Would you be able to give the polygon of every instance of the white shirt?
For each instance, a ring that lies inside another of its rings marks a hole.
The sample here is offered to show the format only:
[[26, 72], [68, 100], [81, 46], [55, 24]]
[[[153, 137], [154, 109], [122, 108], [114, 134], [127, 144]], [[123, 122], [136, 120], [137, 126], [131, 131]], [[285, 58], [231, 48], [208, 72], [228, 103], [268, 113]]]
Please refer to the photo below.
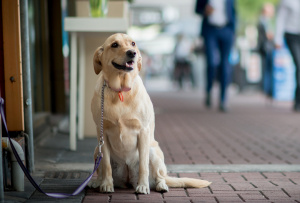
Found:
[[226, 4], [226, 0], [209, 0], [209, 5], [213, 7], [214, 11], [212, 13], [208, 18], [209, 23], [216, 26], [224, 26], [226, 25], [228, 20], [227, 21]]
[[278, 8], [276, 22], [276, 28], [275, 39], [274, 39], [276, 44], [281, 45], [283, 44], [284, 35], [285, 31], [287, 33], [296, 34], [300, 34], [300, 0], [281, 0], [279, 5]]
[[183, 59], [187, 59], [189, 56], [191, 52], [192, 47], [192, 43], [190, 39], [186, 37], [183, 36], [178, 42], [177, 46], [176, 47], [175, 54], [176, 58], [180, 60]]

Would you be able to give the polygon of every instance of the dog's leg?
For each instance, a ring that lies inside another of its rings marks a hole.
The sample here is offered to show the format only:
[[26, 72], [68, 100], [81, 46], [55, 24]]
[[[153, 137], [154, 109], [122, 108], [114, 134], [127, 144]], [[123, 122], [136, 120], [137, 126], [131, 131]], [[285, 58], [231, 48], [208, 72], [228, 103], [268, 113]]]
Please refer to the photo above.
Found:
[[112, 169], [110, 163], [110, 158], [109, 151], [110, 150], [104, 149], [108, 147], [105, 147], [103, 145], [103, 158], [101, 161], [103, 162], [101, 166], [102, 166], [101, 170], [102, 174], [102, 180], [100, 186], [100, 192], [108, 193], [110, 192], [114, 192], [113, 182], [112, 173]]
[[[100, 186], [100, 192], [107, 193], [114, 192], [113, 180], [112, 175], [112, 169], [110, 161], [110, 156], [109, 143], [106, 135], [104, 135], [104, 144], [102, 147], [103, 159], [102, 157], [101, 163], [102, 161], [101, 168], [101, 177], [102, 175], [101, 181], [102, 179]], [[99, 177], [99, 174], [98, 175]]]
[[[100, 169], [102, 164], [100, 161], [100, 166], [98, 167], [97, 172], [98, 175], [96, 180], [94, 180], [92, 179], [88, 184], [88, 186], [92, 188], [96, 188], [100, 186], [101, 180], [101, 175], [98, 174], [101, 174], [101, 170]], [[94, 160], [98, 159], [97, 158], [97, 156], [99, 152], [99, 147], [97, 147], [99, 146], [95, 147], [94, 154]]]
[[164, 163], [164, 157], [163, 153], [158, 145], [157, 141], [156, 144], [150, 148], [150, 166], [153, 180], [150, 182], [155, 182], [155, 187], [156, 191], [162, 192], [166, 192], [169, 190], [165, 180], [165, 176], [167, 176], [167, 171], [166, 167]]
[[138, 193], [145, 194], [150, 194], [149, 183], [149, 159], [150, 139], [150, 132], [149, 128], [145, 128], [147, 129], [142, 129], [139, 135], [138, 136], [138, 141], [139, 161], [139, 173], [138, 184], [136, 188], [136, 192]]

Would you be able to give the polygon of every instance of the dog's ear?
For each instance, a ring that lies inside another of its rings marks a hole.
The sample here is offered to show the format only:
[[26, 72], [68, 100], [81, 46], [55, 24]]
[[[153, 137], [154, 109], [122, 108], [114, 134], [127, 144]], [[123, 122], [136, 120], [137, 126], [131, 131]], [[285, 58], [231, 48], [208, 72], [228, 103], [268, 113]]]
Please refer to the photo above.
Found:
[[140, 71], [142, 67], [142, 57], [140, 52], [138, 49], [138, 59], [137, 64], [139, 72]]
[[97, 48], [94, 54], [93, 60], [94, 70], [97, 75], [101, 72], [102, 68], [102, 63], [100, 59], [102, 54], [104, 50], [103, 46], [101, 46]]

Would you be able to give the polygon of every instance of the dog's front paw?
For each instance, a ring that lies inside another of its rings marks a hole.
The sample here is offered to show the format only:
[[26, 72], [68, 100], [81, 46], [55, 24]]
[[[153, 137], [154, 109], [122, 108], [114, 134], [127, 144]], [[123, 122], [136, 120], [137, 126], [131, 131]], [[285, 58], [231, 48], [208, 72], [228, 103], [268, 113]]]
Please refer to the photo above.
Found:
[[100, 192], [103, 193], [110, 193], [114, 192], [114, 188], [113, 183], [112, 181], [103, 181], [100, 186]]
[[96, 180], [92, 180], [88, 183], [88, 187], [92, 188], [96, 188], [100, 186], [100, 182], [97, 178]]
[[136, 188], [136, 193], [143, 194], [150, 194], [150, 192], [149, 185], [143, 184], [139, 184]]

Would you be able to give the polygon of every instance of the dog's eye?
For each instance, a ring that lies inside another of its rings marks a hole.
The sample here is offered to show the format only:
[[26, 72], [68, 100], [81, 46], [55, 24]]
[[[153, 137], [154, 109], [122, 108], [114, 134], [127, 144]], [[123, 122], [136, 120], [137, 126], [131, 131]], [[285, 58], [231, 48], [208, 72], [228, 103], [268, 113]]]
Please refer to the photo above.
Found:
[[135, 42], [132, 42], [132, 46], [135, 46]]
[[111, 46], [111, 47], [116, 48], [119, 46], [118, 43], [113, 43]]

